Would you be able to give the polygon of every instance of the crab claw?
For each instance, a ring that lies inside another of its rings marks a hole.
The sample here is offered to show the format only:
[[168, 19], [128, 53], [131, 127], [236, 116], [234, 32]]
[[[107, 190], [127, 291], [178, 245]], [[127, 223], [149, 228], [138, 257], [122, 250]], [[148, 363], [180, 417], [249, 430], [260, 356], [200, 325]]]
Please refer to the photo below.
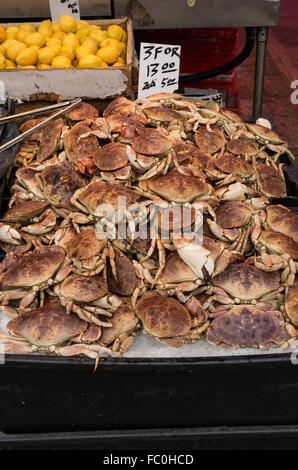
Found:
[[23, 227], [23, 229], [22, 230], [28, 233], [37, 235], [44, 234], [49, 232], [55, 227], [56, 221], [56, 217], [52, 210], [48, 209], [50, 210], [45, 211], [43, 215], [39, 217], [36, 223], [28, 225], [29, 226]]
[[203, 247], [203, 241], [200, 237], [193, 235], [188, 236], [184, 236], [179, 238], [173, 237], [173, 242], [181, 259], [187, 264], [200, 279], [205, 279], [206, 275], [211, 276], [214, 270], [214, 262], [209, 251]]
[[18, 231], [14, 229], [11, 225], [3, 223], [0, 223], [0, 240], [6, 243], [16, 245], [20, 245], [22, 241], [22, 238]]
[[96, 166], [95, 165], [92, 157], [87, 155], [85, 155], [79, 157], [77, 164], [79, 171], [83, 174], [87, 174], [92, 175], [94, 174], [96, 170]]

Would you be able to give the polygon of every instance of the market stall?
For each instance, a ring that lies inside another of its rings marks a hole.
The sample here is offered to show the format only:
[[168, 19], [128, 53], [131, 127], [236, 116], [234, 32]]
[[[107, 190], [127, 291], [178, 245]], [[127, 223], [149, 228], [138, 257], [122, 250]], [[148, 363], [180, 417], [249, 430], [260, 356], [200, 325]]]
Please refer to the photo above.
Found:
[[[157, 13], [155, 2], [141, 2], [148, 25], [142, 24], [134, 2], [97, 2], [111, 19], [89, 21], [83, 25], [87, 33], [75, 50], [69, 68], [51, 66], [43, 71], [40, 51], [47, 43], [37, 46], [35, 63], [22, 64], [22, 50], [33, 48], [27, 36], [15, 55], [8, 45], [3, 59], [17, 65], [0, 70], [0, 76], [9, 98], [1, 111], [2, 198], [0, 241], [3, 260], [0, 267], [1, 299], [0, 339], [6, 356], [0, 371], [0, 447], [20, 448], [155, 449], [242, 448], [274, 436], [290, 447], [297, 434], [296, 375], [297, 279], [297, 178], [293, 164], [294, 157], [286, 142], [265, 121], [247, 122], [235, 113], [208, 102], [170, 93], [137, 98], [133, 30], [129, 14], [137, 27], [178, 28], [182, 26], [223, 27], [245, 26], [256, 29], [258, 42], [255, 86], [254, 117], [260, 117], [267, 28], [277, 23], [279, 2], [240, 2], [225, 2], [229, 15], [219, 14], [223, 2], [208, 2], [200, 1], [192, 8], [180, 10], [182, 2], [171, 2], [173, 15], [163, 13], [169, 2], [161, 2]], [[3, 28], [16, 37], [29, 18], [46, 18], [48, 10], [32, 1], [32, 8], [16, 16], [13, 1], [4, 18], [11, 19]], [[87, 67], [77, 51], [95, 30], [105, 35], [87, 55], [99, 58], [101, 62]], [[64, 37], [79, 32], [77, 21], [66, 26], [59, 19], [57, 29]], [[81, 15], [89, 16], [90, 2], [81, 2]], [[36, 35], [41, 30], [40, 21], [30, 21]], [[116, 51], [114, 58], [103, 54], [105, 46]], [[49, 101], [58, 102], [48, 110], [36, 108], [50, 105]], [[152, 232], [141, 232], [153, 220]], [[194, 22], [196, 12], [200, 12], [200, 23]], [[17, 145], [10, 144], [11, 137], [19, 141]], [[126, 198], [124, 208], [118, 196]]]

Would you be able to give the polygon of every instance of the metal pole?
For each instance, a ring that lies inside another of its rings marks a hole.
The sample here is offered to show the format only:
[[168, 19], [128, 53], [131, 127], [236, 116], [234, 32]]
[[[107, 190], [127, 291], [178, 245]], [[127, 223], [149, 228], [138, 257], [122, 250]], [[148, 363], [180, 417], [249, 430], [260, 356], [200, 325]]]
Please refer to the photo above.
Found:
[[262, 111], [263, 91], [264, 85], [265, 57], [266, 59], [266, 48], [268, 36], [268, 27], [258, 27], [256, 33], [256, 40], [257, 44], [256, 53], [255, 72], [254, 91], [253, 116], [253, 119], [257, 119], [261, 117]]

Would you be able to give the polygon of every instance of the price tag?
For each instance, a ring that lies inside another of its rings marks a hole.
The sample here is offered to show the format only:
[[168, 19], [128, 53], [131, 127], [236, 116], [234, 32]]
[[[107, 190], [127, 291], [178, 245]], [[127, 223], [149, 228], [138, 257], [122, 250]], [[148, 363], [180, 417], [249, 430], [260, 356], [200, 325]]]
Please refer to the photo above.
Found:
[[51, 14], [52, 22], [57, 22], [62, 14], [67, 14], [71, 16], [76, 20], [79, 20], [80, 18], [79, 0], [49, 0]]
[[139, 73], [138, 97], [143, 98], [156, 93], [172, 93], [178, 89], [179, 76], [180, 60], [181, 46], [175, 45], [170, 45], [146, 43], [141, 43]]

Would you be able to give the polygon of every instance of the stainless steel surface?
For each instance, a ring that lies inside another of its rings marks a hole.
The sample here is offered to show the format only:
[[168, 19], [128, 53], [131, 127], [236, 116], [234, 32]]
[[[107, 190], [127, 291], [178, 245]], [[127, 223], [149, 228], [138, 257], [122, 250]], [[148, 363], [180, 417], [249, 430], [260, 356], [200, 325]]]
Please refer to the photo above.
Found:
[[4, 117], [5, 118], [0, 118], [0, 125], [9, 122], [15, 121], [25, 117], [34, 116], [41, 114], [44, 114], [54, 110], [68, 106], [73, 103], [70, 101], [66, 101], [61, 103], [60, 103], [40, 108], [37, 108], [29, 111]]
[[[12, 18], [16, 19], [19, 18], [49, 18], [50, 16], [49, 0], [7, 0], [9, 1], [0, 0], [0, 13], [1, 23]], [[110, 0], [79, 0], [81, 17], [85, 16], [98, 17], [111, 16]]]
[[258, 28], [257, 27], [256, 38], [257, 45], [256, 52], [255, 73], [254, 92], [253, 115], [253, 119], [257, 119], [262, 116], [262, 106], [263, 96], [264, 80], [265, 66], [266, 52], [266, 48], [268, 37], [268, 27], [262, 27]]
[[[115, 8], [115, 17], [120, 17], [128, 14], [127, 5], [134, 5], [134, 9], [130, 8], [130, 11], [134, 10], [134, 26], [136, 29], [153, 28], [183, 28], [206, 27], [224, 27], [269, 26], [278, 25], [279, 17], [280, 0], [196, 0], [195, 7], [189, 7], [186, 0], [114, 0]], [[138, 7], [138, 4], [146, 10], [148, 15], [153, 19], [154, 23], [147, 26], [142, 26], [141, 23], [144, 16], [144, 11]]]
[[21, 134], [15, 138], [0, 146], [0, 152], [1, 152], [11, 147], [19, 142], [23, 141], [23, 140], [37, 131], [45, 127], [52, 121], [62, 116], [68, 112], [74, 109], [80, 105], [82, 101], [79, 97], [78, 99], [74, 100], [69, 106], [59, 111], [27, 131]]

